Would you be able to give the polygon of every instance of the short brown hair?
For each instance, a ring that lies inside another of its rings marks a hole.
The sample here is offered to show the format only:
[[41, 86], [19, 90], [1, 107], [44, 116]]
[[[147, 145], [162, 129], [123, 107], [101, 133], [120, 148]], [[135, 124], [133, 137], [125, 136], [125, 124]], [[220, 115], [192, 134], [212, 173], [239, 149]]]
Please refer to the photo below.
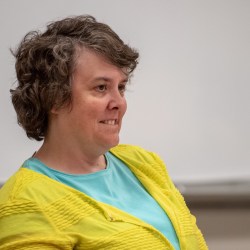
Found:
[[137, 51], [126, 45], [112, 29], [108, 25], [96, 21], [94, 17], [87, 15], [82, 15], [67, 18], [50, 23], [45, 32], [35, 31], [29, 32], [23, 39], [15, 52], [12, 52], [16, 59], [16, 70], [18, 87], [10, 90], [13, 104], [17, 114], [18, 124], [24, 128], [28, 137], [39, 141], [44, 139], [48, 128], [49, 112], [53, 107], [59, 108], [66, 104], [71, 103], [71, 87], [70, 82], [76, 60], [77, 48], [85, 47], [102, 55], [112, 63], [120, 68], [126, 69], [129, 74], [134, 70], [138, 62], [139, 55]]

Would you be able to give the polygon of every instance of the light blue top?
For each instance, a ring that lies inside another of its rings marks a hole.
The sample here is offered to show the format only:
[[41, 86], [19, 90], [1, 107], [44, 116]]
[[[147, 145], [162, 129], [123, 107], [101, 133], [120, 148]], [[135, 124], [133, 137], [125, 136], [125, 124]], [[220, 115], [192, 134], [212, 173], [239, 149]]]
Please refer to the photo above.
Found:
[[76, 189], [99, 201], [106, 203], [124, 211], [138, 218], [151, 225], [161, 232], [170, 242], [176, 250], [180, 250], [179, 242], [173, 226], [169, 218], [165, 212], [146, 190], [137, 178], [124, 163], [108, 151], [105, 155], [107, 163], [107, 169], [88, 174], [68, 174], [48, 167], [36, 158], [30, 158], [24, 162], [23, 167], [33, 170]]

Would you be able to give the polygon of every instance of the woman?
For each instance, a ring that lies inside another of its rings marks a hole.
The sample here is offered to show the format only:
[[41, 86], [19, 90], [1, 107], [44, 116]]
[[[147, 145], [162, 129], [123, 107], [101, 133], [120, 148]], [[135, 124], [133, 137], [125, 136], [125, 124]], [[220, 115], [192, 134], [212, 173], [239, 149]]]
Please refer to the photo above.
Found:
[[29, 138], [44, 140], [40, 149], [30, 158], [26, 160], [16, 174], [9, 179], [0, 192], [0, 250], [23, 249], [156, 249], [185, 249], [200, 250], [207, 249], [205, 242], [181, 195], [170, 180], [163, 162], [157, 155], [138, 147], [127, 145], [119, 145], [119, 133], [126, 108], [126, 102], [124, 94], [129, 77], [137, 65], [138, 53], [123, 42], [107, 25], [97, 22], [92, 16], [78, 16], [61, 20], [50, 24], [44, 33], [32, 32], [26, 35], [15, 53], [18, 85], [11, 93], [19, 124], [24, 128]]

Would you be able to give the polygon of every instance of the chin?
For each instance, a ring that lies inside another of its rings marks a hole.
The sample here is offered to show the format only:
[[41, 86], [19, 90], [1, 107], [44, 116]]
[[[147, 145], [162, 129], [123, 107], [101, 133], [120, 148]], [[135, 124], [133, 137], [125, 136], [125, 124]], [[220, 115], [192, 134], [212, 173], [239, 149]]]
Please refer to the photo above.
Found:
[[112, 148], [118, 145], [119, 143], [119, 136], [109, 136], [105, 137], [99, 138], [99, 143], [96, 145], [99, 145], [102, 149], [102, 151], [106, 152], [108, 151]]
[[118, 138], [111, 141], [109, 141], [108, 145], [107, 143], [108, 149], [108, 151], [111, 147], [112, 148], [118, 145], [119, 143], [119, 136]]
[[112, 148], [118, 145], [119, 144], [119, 140], [117, 140], [117, 141], [111, 144], [110, 143], [110, 148]]

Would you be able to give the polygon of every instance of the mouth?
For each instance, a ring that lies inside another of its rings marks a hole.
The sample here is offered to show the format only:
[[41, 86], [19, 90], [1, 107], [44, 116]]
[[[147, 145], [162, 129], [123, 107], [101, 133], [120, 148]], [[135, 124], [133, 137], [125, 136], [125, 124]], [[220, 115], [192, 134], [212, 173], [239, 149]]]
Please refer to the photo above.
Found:
[[112, 119], [108, 120], [104, 120], [99, 122], [107, 125], [118, 125], [118, 120], [116, 119]]

